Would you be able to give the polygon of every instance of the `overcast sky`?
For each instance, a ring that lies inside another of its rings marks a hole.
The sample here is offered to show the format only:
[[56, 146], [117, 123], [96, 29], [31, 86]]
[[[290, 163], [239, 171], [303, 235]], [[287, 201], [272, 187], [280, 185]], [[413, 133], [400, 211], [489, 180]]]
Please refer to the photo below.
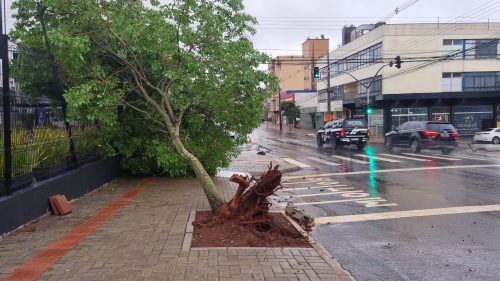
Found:
[[[341, 42], [341, 29], [344, 24], [351, 24], [358, 25], [364, 23], [375, 23], [389, 15], [398, 7], [404, 6], [412, 2], [417, 2], [403, 10], [389, 20], [388, 23], [419, 22], [438, 22], [455, 22], [461, 20], [468, 22], [487, 21], [500, 21], [500, 0], [307, 0], [244, 0], [247, 12], [256, 17], [260, 24], [256, 27], [257, 33], [253, 38], [255, 47], [273, 56], [280, 55], [300, 55], [301, 44], [309, 37], [316, 38], [323, 34], [330, 39], [330, 50], [336, 48]], [[11, 18], [12, 11], [7, 8], [7, 28], [11, 27], [13, 22]], [[10, 7], [12, 0], [6, 0], [6, 6]], [[459, 19], [460, 15], [467, 17]], [[169, 2], [169, 0], [162, 0], [162, 2]]]
[[[341, 42], [341, 30], [343, 25], [348, 24], [358, 25], [364, 23], [375, 23], [389, 15], [398, 7], [416, 1], [416, 3], [403, 10], [389, 20], [388, 23], [429, 22], [446, 22], [456, 22], [460, 20], [467, 22], [488, 21], [500, 21], [500, 0], [421, 0], [417, 1], [403, 0], [312, 0], [307, 1], [291, 0], [244, 0], [246, 10], [258, 19], [257, 33], [253, 39], [255, 47], [273, 56], [280, 55], [300, 55], [301, 45], [307, 37], [315, 38], [323, 34], [330, 39], [330, 50], [336, 48]], [[465, 15], [465, 18], [456, 18]]]

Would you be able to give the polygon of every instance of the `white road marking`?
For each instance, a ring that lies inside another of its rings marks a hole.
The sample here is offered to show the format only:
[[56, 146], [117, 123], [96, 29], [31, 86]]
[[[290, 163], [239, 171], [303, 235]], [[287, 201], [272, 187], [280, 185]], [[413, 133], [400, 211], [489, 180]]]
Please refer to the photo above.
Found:
[[422, 162], [431, 161], [433, 160], [426, 159], [422, 159], [411, 157], [398, 155], [388, 154], [380, 154], [380, 155], [393, 157], [398, 158], [410, 160], [418, 161]]
[[393, 163], [399, 163], [402, 161], [390, 159], [376, 156], [371, 156], [363, 154], [356, 154], [357, 156], [366, 158], [373, 159], [377, 160], [390, 162]]
[[300, 162], [290, 158], [280, 158], [283, 160], [287, 162], [297, 166], [301, 168], [311, 168], [311, 166], [307, 164]]
[[347, 191], [337, 191], [335, 192], [328, 192], [312, 194], [305, 194], [297, 195], [293, 195], [293, 197], [303, 198], [304, 197], [313, 197], [324, 196], [331, 195], [342, 194], [346, 192]]
[[[316, 187], [312, 187], [294, 188], [284, 188], [279, 191], [291, 191], [304, 190], [313, 189], [330, 188], [327, 186], [314, 186]], [[336, 188], [339, 187], [343, 187], [348, 185], [332, 185], [331, 188], [334, 188], [340, 190], [344, 190], [355, 189], [353, 188]]]
[[322, 177], [338, 176], [345, 175], [368, 174], [375, 173], [381, 173], [402, 172], [413, 171], [436, 170], [456, 169], [481, 168], [489, 168], [500, 167], [500, 165], [492, 165], [487, 164], [483, 165], [464, 165], [433, 167], [410, 168], [398, 169], [391, 169], [379, 170], [367, 171], [347, 172], [333, 173], [317, 174], [309, 175], [291, 176], [287, 177], [288, 180], [293, 179], [309, 178]]
[[428, 216], [441, 215], [458, 214], [482, 212], [487, 212], [500, 211], [500, 205], [484, 205], [482, 206], [473, 206], [455, 207], [445, 208], [427, 209], [419, 210], [401, 211], [367, 214], [351, 215], [339, 216], [319, 217], [314, 219], [315, 225], [333, 223], [358, 222], [365, 221], [382, 220], [387, 219], [404, 218]]
[[347, 161], [350, 161], [361, 164], [369, 164], [369, 162], [358, 160], [346, 157], [339, 156], [335, 155], [332, 155], [331, 157]]
[[366, 202], [364, 201], [379, 200], [383, 199], [379, 197], [376, 197], [372, 198], [367, 198], [359, 199], [361, 198], [353, 199], [346, 199], [327, 201], [308, 202], [294, 203], [292, 204], [298, 206], [309, 205], [313, 205], [330, 204], [337, 203], [350, 202], [361, 201]]
[[338, 166], [341, 164], [333, 162], [322, 159], [315, 157], [307, 157], [308, 159], [319, 162], [326, 165], [333, 166]]
[[[330, 180], [332, 179], [327, 178], [321, 179], [322, 178], [317, 178], [313, 180], [309, 180], [300, 182], [292, 182], [286, 183], [287, 185], [302, 184], [307, 184], [316, 183], [320, 181], [320, 180], [324, 180], [325, 181], [329, 183], [327, 184], [338, 184], [338, 182], [334, 182]], [[283, 182], [286, 182], [288, 179], [288, 177], [283, 177]]]
[[421, 154], [405, 153], [401, 153], [403, 154], [413, 156], [429, 158], [444, 160], [450, 161], [454, 161], [461, 160], [461, 159], [449, 157], [434, 156], [430, 155]]
[[[480, 160], [487, 160], [485, 161], [492, 160], [496, 160], [493, 158], [482, 158], [466, 156], [450, 155], [449, 156], [457, 158], [465, 159]], [[437, 156], [441, 156], [443, 155], [435, 154], [430, 154], [433, 155]]]

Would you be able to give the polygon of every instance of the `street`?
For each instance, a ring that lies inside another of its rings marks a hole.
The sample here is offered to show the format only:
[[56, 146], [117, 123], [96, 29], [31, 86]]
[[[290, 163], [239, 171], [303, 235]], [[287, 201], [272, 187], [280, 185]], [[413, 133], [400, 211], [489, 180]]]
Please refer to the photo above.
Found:
[[485, 154], [473, 154], [462, 145], [448, 156], [438, 151], [424, 150], [414, 155], [407, 149], [401, 147], [387, 152], [381, 143], [370, 143], [363, 151], [359, 151], [353, 146], [333, 150], [329, 144], [317, 150], [314, 136], [289, 132], [287, 127], [280, 136], [279, 130], [263, 125], [252, 134], [251, 139], [263, 150], [299, 167], [299, 171], [286, 174], [283, 189], [277, 196], [276, 201], [283, 205], [292, 202], [314, 218], [316, 224], [311, 235], [357, 280], [500, 280], [500, 237], [498, 233], [500, 227], [500, 152]]

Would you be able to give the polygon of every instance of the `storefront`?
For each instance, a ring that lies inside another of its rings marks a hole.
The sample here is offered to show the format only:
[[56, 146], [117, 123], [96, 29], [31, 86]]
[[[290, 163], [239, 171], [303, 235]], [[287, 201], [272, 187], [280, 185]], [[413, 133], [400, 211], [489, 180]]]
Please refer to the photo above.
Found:
[[482, 106], [455, 106], [453, 109], [453, 118], [452, 122], [453, 124], [461, 135], [471, 135], [477, 132], [487, 128], [493, 127], [496, 125], [493, 119], [493, 105], [484, 105]]

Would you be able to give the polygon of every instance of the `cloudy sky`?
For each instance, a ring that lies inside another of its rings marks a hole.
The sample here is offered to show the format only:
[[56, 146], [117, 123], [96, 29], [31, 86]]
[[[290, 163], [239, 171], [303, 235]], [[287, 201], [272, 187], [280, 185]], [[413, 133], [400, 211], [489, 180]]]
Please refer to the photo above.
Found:
[[307, 37], [315, 38], [323, 34], [330, 39], [330, 49], [334, 49], [341, 41], [341, 30], [343, 25], [348, 24], [358, 25], [364, 23], [374, 23], [390, 15], [397, 7], [416, 2], [400, 12], [389, 20], [388, 23], [431, 22], [449, 22], [462, 21], [466, 22], [489, 21], [500, 21], [500, 0], [375, 0], [311, 0], [307, 1], [291, 0], [244, 0], [247, 11], [258, 19], [259, 24], [256, 28], [257, 32], [253, 39], [255, 47], [272, 55], [285, 55], [300, 54], [301, 45]]
[[[351, 24], [358, 25], [364, 23], [374, 23], [392, 14], [397, 7], [409, 6], [390, 19], [387, 23], [430, 22], [447, 22], [453, 22], [462, 21], [466, 22], [489, 21], [487, 20], [500, 22], [500, 0], [307, 0], [244, 0], [247, 12], [256, 17], [259, 23], [256, 27], [257, 33], [253, 38], [255, 47], [273, 56], [284, 55], [300, 54], [301, 45], [307, 37], [315, 38], [323, 34], [330, 39], [330, 48], [334, 49], [341, 41], [341, 29], [344, 24]], [[7, 28], [11, 27], [13, 22], [11, 18], [12, 11], [7, 8]], [[5, 0], [8, 8], [14, 0]], [[160, 0], [164, 3], [172, 0]]]

